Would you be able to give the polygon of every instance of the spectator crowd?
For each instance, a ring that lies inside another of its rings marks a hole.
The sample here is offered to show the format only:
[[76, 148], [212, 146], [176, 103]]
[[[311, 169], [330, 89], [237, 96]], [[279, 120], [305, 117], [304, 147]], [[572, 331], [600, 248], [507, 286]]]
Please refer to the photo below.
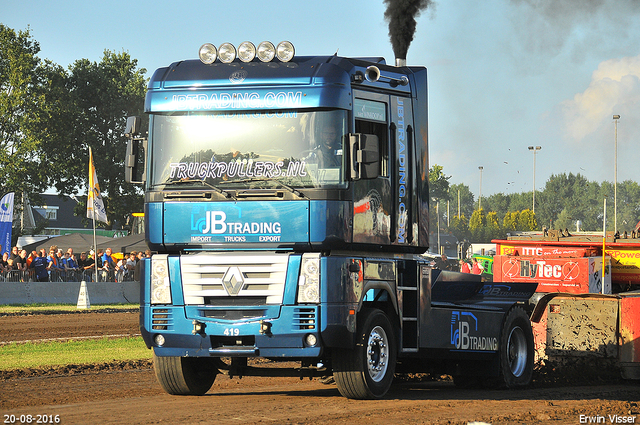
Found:
[[[56, 245], [52, 245], [48, 252], [44, 249], [27, 253], [26, 249], [19, 250], [17, 246], [12, 247], [11, 252], [5, 252], [0, 261], [0, 281], [15, 282], [27, 282], [31, 281], [48, 282], [76, 282], [80, 281], [107, 282], [139, 281], [139, 276], [141, 260], [151, 255], [150, 251], [133, 251], [118, 259], [113, 257], [112, 248], [98, 249], [96, 253], [92, 250], [87, 252], [83, 251], [78, 255], [74, 254], [73, 248], [68, 248], [65, 252]], [[97, 277], [96, 274], [96, 261], [97, 263]]]

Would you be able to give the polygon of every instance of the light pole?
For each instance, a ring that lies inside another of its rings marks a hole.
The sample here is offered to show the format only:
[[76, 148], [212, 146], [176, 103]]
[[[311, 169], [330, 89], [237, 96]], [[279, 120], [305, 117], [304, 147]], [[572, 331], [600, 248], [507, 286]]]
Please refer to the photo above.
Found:
[[613, 115], [615, 131], [615, 137], [614, 160], [614, 234], [618, 233], [617, 232], [617, 125], [619, 118], [620, 120], [620, 115]]
[[480, 173], [480, 177], [479, 194], [479, 206], [478, 208], [480, 211], [481, 207], [482, 189], [482, 178], [483, 166], [479, 166]]
[[537, 151], [541, 150], [541, 146], [529, 146], [528, 149], [533, 152], [533, 193], [532, 210], [535, 215], [535, 172], [536, 166], [535, 168], [536, 162], [536, 155]]

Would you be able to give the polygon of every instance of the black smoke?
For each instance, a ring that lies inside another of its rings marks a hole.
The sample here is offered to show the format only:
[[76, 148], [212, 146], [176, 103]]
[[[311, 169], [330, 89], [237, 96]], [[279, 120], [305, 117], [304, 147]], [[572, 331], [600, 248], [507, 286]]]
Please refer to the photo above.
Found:
[[406, 59], [407, 52], [415, 34], [416, 24], [416, 19], [420, 13], [434, 3], [433, 0], [383, 0], [388, 5], [384, 15], [385, 19], [389, 24], [389, 34], [393, 50], [396, 58]]

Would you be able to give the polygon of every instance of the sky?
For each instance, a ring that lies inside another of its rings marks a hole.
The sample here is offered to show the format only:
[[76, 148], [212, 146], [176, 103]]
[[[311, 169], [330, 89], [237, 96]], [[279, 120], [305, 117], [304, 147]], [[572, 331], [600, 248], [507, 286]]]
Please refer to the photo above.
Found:
[[[617, 163], [617, 182], [640, 179], [640, 1], [634, 0], [487, 0], [479, 2], [435, 0], [418, 14], [416, 31], [407, 55], [407, 64], [428, 68], [429, 90], [429, 145], [430, 165], [441, 165], [451, 184], [466, 184], [476, 196], [529, 192], [534, 188], [534, 155], [528, 146], [541, 146], [535, 156], [535, 189], [542, 190], [550, 176], [565, 173], [580, 174], [592, 182], [614, 181]], [[0, 0], [0, 23], [16, 30], [29, 30], [41, 49], [39, 56], [66, 67], [83, 58], [99, 63], [105, 50], [128, 52], [150, 76], [154, 70], [179, 60], [197, 58], [198, 48], [204, 43], [233, 43], [290, 40], [295, 46], [297, 55], [334, 55], [361, 57], [384, 57], [389, 65], [394, 62], [383, 0], [324, 0], [320, 2], [302, 2], [298, 0], [246, 0], [242, 2], [204, 1], [88, 1]], [[620, 115], [616, 133], [613, 115]]]

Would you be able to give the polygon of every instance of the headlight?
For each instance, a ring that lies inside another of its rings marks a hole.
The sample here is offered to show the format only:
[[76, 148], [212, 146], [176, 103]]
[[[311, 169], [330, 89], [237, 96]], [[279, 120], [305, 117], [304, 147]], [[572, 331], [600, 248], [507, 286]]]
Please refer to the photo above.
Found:
[[209, 43], [205, 43], [200, 47], [199, 52], [199, 57], [202, 62], [206, 64], [210, 64], [216, 61], [217, 56], [217, 52], [216, 48], [213, 44]]
[[241, 43], [238, 49], [238, 56], [241, 61], [246, 62], [251, 62], [255, 58], [256, 54], [256, 48], [254, 44], [248, 41], [244, 41], [246, 42]]
[[263, 41], [258, 45], [257, 52], [257, 56], [261, 62], [270, 62], [275, 56], [275, 47], [271, 42], [267, 41]]
[[154, 255], [151, 259], [151, 304], [170, 304], [172, 301], [171, 297], [168, 261], [168, 255]]
[[236, 49], [232, 44], [228, 43], [223, 43], [218, 50], [218, 55], [221, 62], [225, 63], [229, 63], [236, 59]]
[[202, 62], [206, 64], [212, 64], [218, 59], [223, 63], [232, 63], [237, 57], [243, 62], [251, 62], [257, 56], [260, 61], [265, 62], [271, 62], [277, 57], [282, 63], [287, 63], [293, 60], [295, 53], [295, 49], [292, 43], [288, 41], [283, 41], [278, 44], [276, 49], [273, 43], [266, 41], [261, 42], [256, 49], [254, 44], [248, 41], [244, 41], [237, 49], [232, 43], [224, 43], [217, 48], [212, 43], [206, 43], [201, 46], [199, 52], [199, 57]]
[[276, 55], [279, 60], [283, 62], [288, 62], [292, 60], [295, 54], [295, 50], [293, 44], [288, 41], [283, 41], [278, 44], [276, 51]]
[[319, 254], [304, 254], [302, 259], [300, 276], [298, 282], [298, 303], [320, 303], [320, 261]]

